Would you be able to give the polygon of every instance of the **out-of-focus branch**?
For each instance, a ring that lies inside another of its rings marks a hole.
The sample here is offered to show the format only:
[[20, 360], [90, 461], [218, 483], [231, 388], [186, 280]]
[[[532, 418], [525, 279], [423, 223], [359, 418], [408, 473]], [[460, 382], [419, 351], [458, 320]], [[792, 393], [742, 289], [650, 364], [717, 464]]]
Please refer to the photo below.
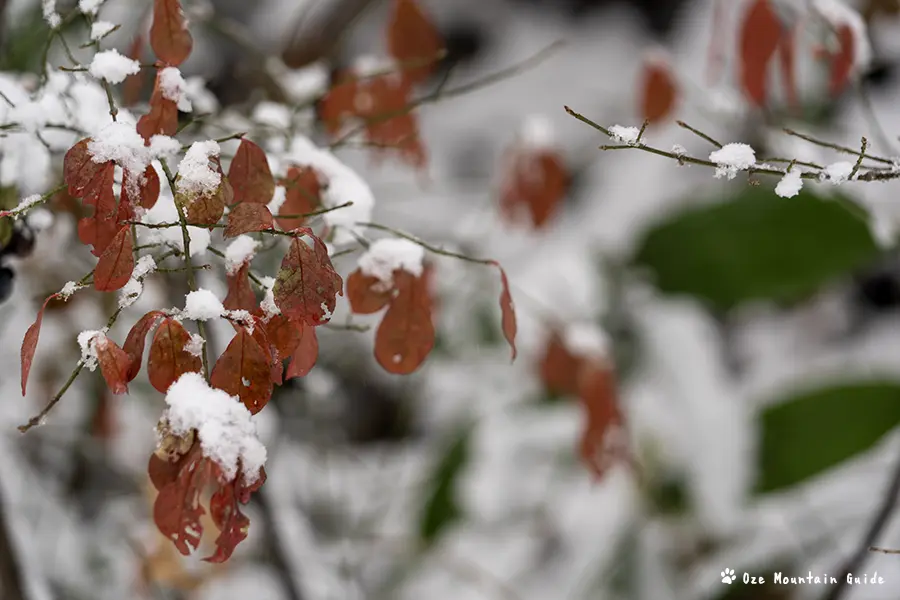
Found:
[[309, 19], [304, 18], [299, 24], [282, 56], [283, 61], [291, 68], [300, 68], [315, 62], [332, 54], [346, 32], [364, 11], [380, 0], [340, 0], [329, 3], [328, 12], [322, 16]]

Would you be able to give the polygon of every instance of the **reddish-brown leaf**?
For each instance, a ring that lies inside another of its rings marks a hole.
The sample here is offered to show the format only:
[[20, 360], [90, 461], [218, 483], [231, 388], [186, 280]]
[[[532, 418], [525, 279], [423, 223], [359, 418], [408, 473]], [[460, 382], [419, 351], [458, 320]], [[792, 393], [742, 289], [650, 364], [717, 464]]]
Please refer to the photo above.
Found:
[[416, 0], [395, 0], [392, 14], [387, 33], [388, 51], [397, 61], [404, 64], [404, 76], [415, 84], [425, 82], [435, 69], [440, 52], [444, 49], [444, 44], [437, 28], [421, 9]]
[[94, 344], [101, 372], [111, 392], [116, 395], [127, 393], [128, 371], [130, 363], [128, 354], [105, 335], [100, 334], [95, 340]]
[[279, 210], [279, 216], [276, 219], [280, 227], [286, 231], [303, 226], [306, 219], [301, 217], [293, 218], [282, 217], [281, 215], [301, 215], [311, 213], [320, 207], [321, 203], [320, 191], [323, 184], [314, 168], [309, 167], [291, 167], [288, 171], [284, 183], [286, 190], [285, 200]]
[[360, 269], [356, 269], [347, 279], [346, 290], [348, 299], [352, 312], [359, 314], [370, 314], [380, 311], [390, 302], [392, 289], [386, 286], [376, 277], [364, 275]]
[[178, 473], [174, 480], [166, 483], [160, 490], [154, 504], [153, 514], [155, 522], [160, 532], [171, 541], [182, 555], [188, 555], [198, 547], [203, 529], [200, 519], [206, 512], [200, 504], [200, 495], [212, 478], [212, 463], [203, 457], [199, 441], [193, 445], [192, 450], [178, 461], [176, 468], [167, 470], [166, 476], [173, 470]]
[[150, 44], [157, 57], [166, 64], [173, 66], [177, 66], [184, 62], [191, 52], [193, 44], [192, 36], [188, 30], [180, 0], [154, 0], [153, 13], [153, 21], [150, 32]]
[[[225, 208], [225, 201], [220, 187], [215, 193], [207, 194], [202, 194], [192, 199], [186, 207], [186, 216], [189, 223], [200, 225], [215, 225], [222, 218]], [[176, 201], [184, 201], [180, 197]]]
[[46, 299], [39, 310], [34, 322], [27, 330], [23, 338], [21, 349], [21, 383], [22, 395], [24, 396], [26, 392], [26, 386], [31, 367], [39, 338], [44, 311], [51, 300], [58, 297], [58, 294], [53, 294]]
[[424, 168], [427, 162], [427, 154], [420, 138], [417, 115], [409, 108], [412, 90], [408, 80], [395, 74], [388, 74], [366, 79], [358, 83], [355, 107], [357, 116], [366, 121], [366, 139], [383, 153], [393, 150], [408, 164], [417, 168]]
[[676, 82], [668, 62], [661, 57], [651, 56], [645, 62], [640, 86], [641, 94], [640, 102], [642, 119], [653, 123], [665, 121], [672, 113], [675, 107], [678, 91]]
[[501, 194], [501, 211], [508, 221], [516, 223], [521, 207], [527, 208], [534, 228], [543, 227], [557, 211], [567, 191], [569, 184], [568, 172], [559, 153], [547, 150], [543, 151], [521, 150], [511, 154], [510, 165]]
[[101, 390], [97, 395], [97, 406], [92, 415], [90, 426], [90, 433], [93, 438], [103, 442], [108, 442], [117, 434], [116, 421], [116, 405], [113, 401], [110, 393], [106, 390]]
[[335, 83], [322, 98], [319, 102], [317, 107], [318, 115], [329, 135], [334, 136], [338, 134], [347, 119], [356, 115], [356, 99], [358, 91], [358, 87], [356, 79], [352, 72], [342, 72], [335, 79]]
[[228, 292], [223, 303], [224, 307], [228, 310], [246, 310], [251, 312], [255, 310], [257, 303], [256, 297], [250, 285], [249, 272], [250, 265], [249, 262], [243, 264], [238, 270], [233, 273], [226, 274], [226, 279], [228, 288]]
[[273, 216], [266, 205], [255, 203], [243, 203], [234, 207], [228, 215], [227, 224], [224, 234], [225, 238], [232, 238], [246, 233], [270, 230], [274, 228]]
[[233, 159], [229, 168], [228, 177], [234, 192], [234, 203], [246, 203], [268, 204], [272, 199], [275, 187], [275, 183], [264, 151], [256, 144], [246, 139], [242, 139], [238, 150]]
[[148, 375], [151, 385], [161, 393], [166, 393], [169, 387], [182, 375], [189, 372], [200, 372], [202, 367], [201, 358], [188, 352], [185, 348], [190, 341], [190, 335], [179, 322], [171, 318], [166, 318], [159, 326], [154, 336], [150, 349], [148, 365]]
[[490, 262], [499, 269], [501, 276], [502, 290], [499, 301], [501, 309], [502, 321], [502, 329], [505, 337], [511, 348], [511, 359], [514, 361], [517, 355], [517, 350], [515, 342], [517, 331], [517, 320], [514, 305], [509, 288], [508, 280], [505, 272], [501, 265], [495, 261]]
[[298, 324], [297, 329], [300, 335], [298, 343], [291, 356], [291, 361], [287, 369], [286, 379], [306, 376], [316, 364], [318, 355], [318, 343], [316, 331], [314, 327]]
[[767, 99], [767, 87], [768, 66], [779, 45], [782, 35], [782, 25], [769, 0], [754, 0], [751, 7], [743, 21], [740, 32], [739, 55], [740, 82], [743, 90], [748, 99], [757, 106], [764, 106]]
[[[150, 165], [144, 171], [138, 184], [139, 194], [139, 198], [136, 199], [130, 198], [127, 192], [128, 186], [124, 185], [122, 187], [121, 203], [129, 203], [132, 207], [138, 205], [147, 210], [151, 209], [157, 202], [160, 192], [160, 179], [154, 167]], [[126, 170], [123, 174], [123, 179], [126, 181], [135, 176]]]
[[273, 385], [271, 379], [270, 362], [267, 353], [245, 328], [241, 328], [229, 344], [214, 366], [210, 379], [211, 386], [220, 389], [233, 396], [239, 397], [251, 413], [256, 414], [266, 405], [272, 395]]
[[576, 394], [578, 390], [578, 376], [582, 363], [582, 359], [570, 353], [559, 333], [554, 331], [548, 341], [539, 365], [540, 378], [546, 390], [551, 393], [563, 395]]
[[829, 86], [830, 94], [835, 97], [842, 92], [849, 83], [853, 68], [856, 54], [855, 40], [852, 27], [846, 23], [837, 28], [836, 32], [839, 44], [839, 51], [831, 57], [831, 64]]
[[334, 269], [324, 243], [308, 229], [296, 230], [313, 239], [314, 249], [298, 238], [293, 239], [289, 250], [282, 262], [273, 291], [276, 305], [288, 319], [301, 322], [311, 326], [320, 325], [328, 321], [335, 308], [337, 295], [343, 295], [343, 281]]
[[612, 459], [622, 456], [623, 448], [622, 440], [616, 437], [621, 434], [623, 419], [619, 406], [617, 387], [614, 373], [608, 365], [598, 361], [586, 361], [580, 370], [578, 386], [579, 398], [586, 413], [586, 423], [579, 446], [579, 453], [586, 465], [598, 479], [603, 476]]
[[260, 474], [260, 478], [251, 486], [245, 486], [240, 471], [233, 481], [221, 485], [210, 500], [210, 512], [213, 520], [220, 533], [215, 542], [216, 549], [213, 555], [203, 560], [212, 563], [223, 563], [230, 558], [237, 545], [247, 537], [250, 523], [249, 519], [240, 511], [239, 504], [247, 504], [251, 493], [259, 489], [265, 481], [266, 476], [264, 468]]
[[91, 139], [87, 138], [78, 142], [68, 150], [64, 158], [64, 180], [68, 187], [68, 191], [71, 196], [78, 198], [95, 195], [100, 187], [105, 186], [105, 169], [113, 163], [98, 163], [94, 162], [88, 148]]
[[782, 81], [785, 88], [785, 92], [788, 105], [791, 109], [795, 109], [799, 108], [798, 95], [795, 74], [795, 28], [785, 30], [779, 44], [779, 63], [781, 70]]
[[123, 348], [128, 355], [129, 359], [129, 365], [126, 379], [129, 383], [136, 377], [140, 370], [146, 338], [149, 333], [161, 319], [165, 318], [165, 314], [160, 311], [151, 311], [144, 315], [141, 319], [136, 322], [127, 335]]
[[[132, 106], [142, 99], [143, 95], [142, 92], [147, 73], [147, 71], [143, 69], [136, 74], [127, 76], [122, 85], [122, 106], [128, 107]], [[144, 45], [146, 41], [144, 34], [137, 34], [133, 39], [128, 51], [127, 56], [133, 60], [140, 62], [144, 62], [142, 58]]]
[[156, 86], [150, 100], [150, 111], [139, 119], [136, 127], [137, 131], [148, 144], [153, 135], [159, 135], [173, 136], [178, 130], [178, 112], [176, 102], [164, 97], [159, 87], [159, 81], [157, 77]]
[[127, 225], [120, 228], [114, 239], [103, 252], [99, 259], [94, 275], [94, 288], [99, 291], [114, 291], [122, 288], [129, 280], [134, 268], [133, 243], [130, 229]]
[[275, 348], [280, 359], [284, 359], [292, 354], [301, 342], [302, 330], [303, 326], [291, 321], [284, 316], [279, 314], [271, 317], [264, 325], [269, 342]]
[[393, 274], [395, 293], [376, 333], [374, 350], [376, 359], [386, 371], [396, 374], [410, 374], [420, 366], [433, 348], [435, 341], [435, 332], [432, 320], [430, 293], [423, 278], [414, 276], [406, 271], [398, 269]]
[[180, 461], [169, 461], [159, 457], [155, 452], [150, 458], [148, 465], [148, 474], [155, 489], [158, 491], [177, 480], [181, 464]]
[[78, 235], [83, 244], [92, 245], [92, 254], [99, 257], [112, 242], [120, 229], [119, 224], [120, 210], [113, 191], [114, 175], [114, 165], [111, 161], [105, 164], [100, 173], [100, 179], [91, 184], [91, 188], [83, 201], [85, 205], [93, 206], [93, 214], [78, 221]]

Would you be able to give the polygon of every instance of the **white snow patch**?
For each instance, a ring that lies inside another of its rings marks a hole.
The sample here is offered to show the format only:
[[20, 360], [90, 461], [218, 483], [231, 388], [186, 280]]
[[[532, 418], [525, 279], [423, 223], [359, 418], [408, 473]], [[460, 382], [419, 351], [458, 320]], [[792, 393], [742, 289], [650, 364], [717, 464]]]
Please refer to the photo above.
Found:
[[640, 129], [636, 127], [627, 127], [619, 125], [614, 125], [608, 128], [613, 139], [617, 142], [630, 145], [636, 144], [640, 135]]
[[99, 41], [105, 37], [115, 29], [118, 25], [105, 21], [97, 21], [92, 24], [91, 28], [90, 37], [92, 41]]
[[187, 93], [187, 84], [179, 69], [175, 67], [166, 67], [159, 72], [158, 77], [158, 83], [160, 91], [163, 97], [171, 101], [176, 103], [178, 110], [184, 112], [192, 112], [192, 105]]
[[81, 360], [85, 367], [92, 371], [96, 369], [98, 365], [98, 360], [96, 344], [98, 339], [102, 336], [105, 337], [105, 332], [100, 330], [86, 330], [79, 333], [77, 337], [77, 341], [81, 350]]
[[743, 143], [729, 143], [710, 154], [709, 160], [717, 164], [717, 168], [714, 175], [717, 178], [727, 177], [727, 179], [734, 179], [738, 171], [744, 170], [753, 167], [756, 163], [755, 153], [752, 147]]
[[232, 275], [238, 271], [244, 264], [252, 260], [259, 246], [259, 242], [246, 235], [240, 235], [229, 244], [225, 251], [226, 271], [228, 275]]
[[210, 157], [218, 156], [220, 152], [220, 147], [218, 143], [212, 140], [193, 143], [178, 166], [178, 179], [176, 183], [176, 193], [184, 194], [191, 199], [204, 195], [215, 193], [221, 182], [221, 175], [210, 167]]
[[79, 10], [83, 13], [90, 16], [96, 15], [100, 7], [105, 0], [79, 0]]
[[277, 129], [289, 129], [291, 124], [291, 110], [285, 105], [268, 101], [263, 101], [255, 106], [251, 119], [260, 124]]
[[854, 168], [854, 164], [846, 161], [840, 161], [826, 166], [820, 176], [821, 180], [830, 182], [834, 185], [842, 184], [848, 180]]
[[181, 315], [184, 318], [199, 321], [204, 321], [220, 317], [226, 312], [222, 303], [213, 292], [202, 288], [186, 294], [185, 308]]
[[786, 173], [775, 187], [775, 191], [778, 196], [785, 198], [792, 198], [798, 195], [802, 189], [803, 183], [800, 170], [795, 166], [790, 172]]
[[205, 341], [202, 336], [196, 333], [191, 333], [189, 342], [185, 346], [185, 351], [194, 356], [199, 357], [202, 355], [203, 348], [205, 344]]
[[113, 84], [121, 83], [127, 76], [136, 74], [140, 72], [140, 63], [121, 54], [116, 49], [110, 49], [96, 53], [88, 69], [89, 73], [97, 79], [103, 79]]
[[359, 258], [358, 265], [364, 275], [375, 277], [387, 287], [392, 285], [394, 271], [398, 269], [404, 270], [416, 277], [421, 276], [423, 270], [424, 250], [420, 245], [402, 238], [383, 238], [373, 242], [365, 253]]

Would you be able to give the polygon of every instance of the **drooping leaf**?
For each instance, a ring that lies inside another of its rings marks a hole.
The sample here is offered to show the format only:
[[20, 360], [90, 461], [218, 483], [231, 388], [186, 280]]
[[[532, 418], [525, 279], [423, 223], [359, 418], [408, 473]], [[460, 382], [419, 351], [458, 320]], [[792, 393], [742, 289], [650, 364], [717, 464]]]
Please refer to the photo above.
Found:
[[129, 365], [126, 378], [127, 382], [132, 381], [139, 373], [143, 357], [143, 352], [147, 335], [165, 315], [162, 311], [150, 311], [144, 315], [141, 319], [136, 322], [127, 335], [123, 348], [129, 357]]
[[178, 130], [178, 111], [176, 102], [163, 96], [158, 78], [149, 103], [150, 111], [139, 119], [136, 127], [137, 131], [148, 144], [153, 135], [160, 135], [173, 136]]
[[[147, 210], [151, 209], [157, 202], [160, 192], [160, 179], [154, 167], [150, 165], [144, 171], [138, 183], [139, 197], [135, 199], [129, 198], [127, 185], [122, 185], [121, 202], [133, 206], [139, 206]], [[124, 171], [123, 176], [123, 181], [129, 181], [134, 175], [128, 171]]]
[[100, 173], [100, 180], [92, 185], [88, 195], [84, 195], [84, 205], [93, 206], [93, 214], [78, 220], [78, 235], [81, 242], [92, 247], [92, 254], [99, 257], [113, 241], [120, 229], [119, 220], [126, 214], [120, 214], [120, 209], [113, 192], [114, 174], [114, 166], [112, 162], [104, 163], [104, 167]]
[[234, 192], [234, 203], [253, 203], [267, 205], [272, 199], [275, 188], [275, 183], [264, 151], [256, 144], [243, 138], [229, 168], [228, 177]]
[[505, 337], [511, 348], [511, 360], [514, 361], [517, 355], [517, 350], [515, 340], [517, 333], [517, 322], [514, 304], [510, 293], [508, 280], [504, 270], [497, 261], [492, 261], [492, 264], [497, 267], [500, 272], [501, 276], [502, 289], [499, 301], [501, 310], [502, 322], [502, 329]]
[[301, 229], [300, 232], [313, 239], [314, 249], [298, 238], [293, 239], [289, 250], [282, 262], [273, 290], [276, 305], [287, 318], [313, 326], [318, 326], [328, 321], [335, 308], [337, 295], [343, 295], [343, 281], [334, 269], [324, 243], [310, 231]]
[[248, 261], [242, 265], [238, 270], [233, 273], [226, 273], [227, 286], [228, 291], [225, 299], [222, 305], [228, 310], [246, 310], [251, 312], [255, 310], [257, 306], [256, 296], [251, 287], [250, 283], [249, 274], [250, 265]]
[[563, 339], [559, 333], [554, 330], [546, 344], [544, 352], [539, 364], [540, 379], [547, 392], [563, 395], [576, 394], [578, 390], [578, 378], [582, 363], [582, 359], [572, 354], [566, 346]]
[[291, 167], [288, 171], [284, 182], [285, 190], [285, 200], [278, 212], [277, 222], [282, 229], [287, 231], [304, 225], [306, 219], [283, 217], [279, 215], [301, 215], [310, 213], [318, 209], [321, 204], [320, 194], [322, 182], [317, 172], [312, 167]]
[[520, 209], [526, 209], [535, 228], [541, 228], [555, 215], [567, 191], [569, 184], [569, 176], [568, 171], [561, 157], [556, 151], [545, 150], [539, 151], [527, 149], [523, 150], [518, 149], [509, 155], [507, 171], [504, 175], [505, 179], [501, 194], [500, 205], [503, 214], [509, 222], [517, 222]]
[[674, 110], [678, 93], [678, 88], [668, 61], [656, 56], [649, 56], [644, 63], [640, 88], [641, 92], [640, 103], [642, 120], [646, 120], [653, 124], [664, 121], [671, 115]]
[[122, 288], [129, 280], [134, 268], [133, 243], [130, 229], [127, 225], [120, 228], [115, 237], [103, 252], [98, 262], [94, 275], [94, 288], [99, 291], [114, 291]]
[[347, 119], [356, 116], [356, 99], [358, 92], [357, 80], [352, 70], [338, 73], [332, 86], [317, 104], [317, 112], [328, 134], [335, 137], [341, 130]]
[[777, 49], [782, 37], [782, 25], [769, 0], [753, 0], [752, 5], [743, 20], [739, 35], [739, 58], [740, 82], [743, 90], [748, 99], [757, 106], [765, 106], [768, 89], [767, 81], [769, 64]]
[[230, 395], [239, 397], [251, 413], [256, 414], [267, 404], [272, 395], [273, 385], [270, 376], [270, 362], [266, 352], [252, 335], [248, 333], [246, 328], [241, 328], [217, 361], [210, 377], [210, 385], [226, 392]]
[[359, 314], [370, 314], [380, 311], [390, 302], [392, 288], [384, 286], [380, 280], [372, 276], [364, 275], [360, 269], [356, 269], [348, 278], [346, 286], [347, 296], [352, 312]]
[[171, 318], [166, 318], [159, 326], [156, 331], [151, 345], [148, 366], [148, 375], [151, 385], [161, 393], [166, 393], [169, 387], [182, 375], [189, 372], [200, 372], [202, 367], [201, 358], [188, 352], [186, 348], [190, 341], [190, 335], [179, 322]]
[[399, 268], [393, 275], [395, 293], [385, 314], [376, 332], [374, 350], [377, 361], [386, 371], [396, 374], [409, 374], [417, 370], [431, 351], [435, 342], [435, 332], [432, 320], [430, 293], [422, 277], [417, 277]]
[[[130, 107], [142, 100], [144, 96], [142, 92], [148, 71], [142, 69], [138, 73], [127, 76], [122, 85], [122, 106]], [[142, 60], [144, 47], [147, 42], [146, 36], [139, 32], [133, 39], [126, 55], [130, 59], [140, 62], [145, 62]]]
[[418, 118], [410, 108], [412, 90], [409, 80], [405, 77], [399, 77], [394, 74], [388, 74], [363, 80], [358, 83], [357, 90], [356, 116], [364, 120], [366, 124], [366, 138], [378, 151], [377, 156], [393, 152], [398, 153], [400, 158], [413, 167], [421, 169], [427, 165], [427, 153], [420, 137]]
[[58, 297], [58, 294], [53, 294], [46, 299], [39, 310], [35, 321], [27, 330], [23, 338], [21, 349], [21, 383], [22, 395], [25, 396], [27, 382], [39, 338], [44, 311], [51, 300]]
[[900, 425], [900, 382], [872, 380], [843, 383], [832, 387], [815, 388], [790, 395], [784, 401], [768, 405], [759, 416], [761, 435], [759, 447], [759, 468], [755, 491], [762, 493], [781, 490], [808, 480], [859, 455], [875, 446], [885, 435]]
[[316, 364], [318, 356], [318, 343], [316, 331], [314, 327], [300, 324], [297, 328], [300, 334], [298, 343], [291, 356], [291, 360], [287, 370], [286, 379], [306, 376]]
[[128, 371], [130, 363], [128, 354], [105, 335], [100, 335], [95, 339], [94, 344], [101, 372], [110, 391], [116, 395], [127, 393]]
[[300, 343], [302, 336], [302, 325], [292, 322], [283, 315], [278, 314], [273, 316], [263, 325], [265, 329], [269, 341], [276, 350], [279, 357], [283, 359], [291, 355]]
[[91, 138], [86, 138], [73, 145], [67, 152], [64, 158], [64, 180], [68, 187], [68, 193], [72, 196], [78, 198], [96, 195], [99, 188], [105, 185], [105, 170], [111, 163], [95, 163], [88, 149]]
[[393, 10], [387, 32], [388, 51], [395, 60], [404, 64], [403, 74], [411, 83], [416, 84], [426, 81], [435, 68], [444, 44], [436, 26], [424, 13], [416, 0], [394, 0]]
[[712, 206], [694, 207], [678, 213], [651, 229], [638, 245], [634, 263], [650, 270], [659, 289], [667, 293], [690, 294], [705, 301], [718, 310], [726, 311], [746, 301], [755, 300], [793, 301], [805, 296], [827, 283], [869, 262], [880, 254], [867, 226], [852, 215], [848, 199], [841, 197], [823, 199], [805, 190], [788, 202], [777, 196], [769, 189], [747, 187], [732, 201]]
[[199, 545], [203, 529], [200, 519], [206, 512], [200, 503], [200, 494], [212, 478], [212, 464], [203, 457], [198, 441], [191, 450], [179, 460], [174, 470], [177, 474], [176, 478], [162, 487], [154, 503], [153, 513], [154, 521], [162, 534], [173, 543], [179, 552], [186, 556], [192, 553]]
[[153, 21], [150, 32], [150, 44], [157, 57], [163, 62], [171, 66], [177, 66], [184, 62], [191, 52], [193, 45], [192, 37], [188, 29], [180, 0], [154, 0], [153, 13]]
[[850, 80], [856, 57], [856, 41], [852, 27], [848, 24], [842, 24], [836, 31], [839, 45], [838, 50], [831, 58], [831, 66], [829, 84], [829, 90], [833, 97], [839, 95], [846, 87]]
[[244, 203], [236, 205], [228, 216], [226, 229], [224, 234], [225, 238], [232, 238], [246, 233], [270, 230], [274, 228], [273, 216], [265, 204], [251, 203]]
[[601, 478], [614, 459], [622, 455], [621, 439], [616, 439], [620, 433], [623, 419], [619, 407], [618, 392], [614, 373], [609, 366], [594, 360], [584, 361], [580, 370], [578, 380], [578, 395], [585, 412], [585, 425], [579, 446], [579, 454], [587, 467], [597, 479]]
[[250, 524], [250, 520], [240, 511], [239, 504], [248, 504], [251, 493], [258, 490], [264, 484], [266, 476], [263, 468], [259, 479], [251, 486], [244, 486], [242, 475], [240, 471], [234, 481], [219, 485], [219, 489], [214, 493], [210, 501], [210, 512], [214, 522], [220, 533], [215, 542], [216, 549], [213, 555], [203, 560], [212, 563], [223, 563], [230, 558], [237, 545], [247, 537]]

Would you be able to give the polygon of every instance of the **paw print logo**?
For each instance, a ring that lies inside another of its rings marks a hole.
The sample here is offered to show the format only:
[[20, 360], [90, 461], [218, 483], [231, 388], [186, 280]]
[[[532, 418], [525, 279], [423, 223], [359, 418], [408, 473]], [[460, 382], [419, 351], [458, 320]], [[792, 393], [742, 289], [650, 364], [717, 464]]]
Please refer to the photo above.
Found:
[[722, 579], [722, 583], [728, 584], [730, 585], [736, 578], [734, 570], [727, 568], [721, 572], [720, 575]]

